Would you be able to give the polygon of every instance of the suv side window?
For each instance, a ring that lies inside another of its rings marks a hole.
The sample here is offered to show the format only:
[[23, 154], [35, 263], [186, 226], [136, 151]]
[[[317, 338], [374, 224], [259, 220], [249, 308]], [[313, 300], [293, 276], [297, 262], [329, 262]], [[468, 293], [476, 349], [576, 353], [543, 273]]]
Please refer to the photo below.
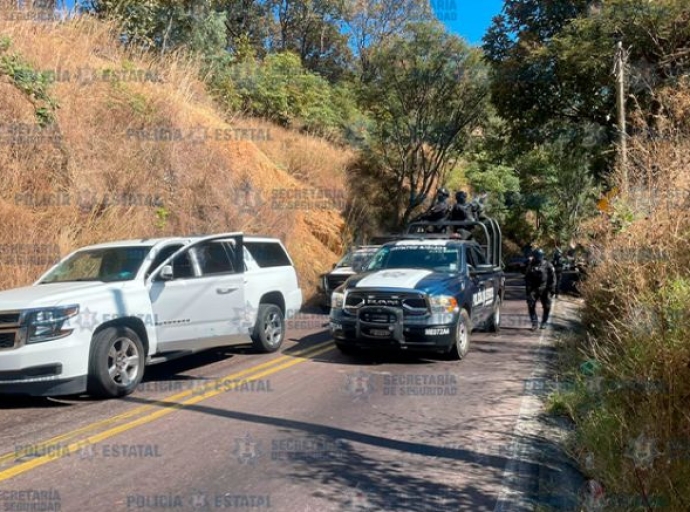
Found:
[[271, 242], [245, 241], [244, 244], [259, 266], [263, 268], [268, 267], [291, 266], [290, 259], [279, 243]]
[[[149, 267], [145, 275], [147, 277], [157, 268], [169, 257], [178, 250], [184, 246], [181, 244], [175, 244], [164, 247], [160, 250]], [[176, 277], [177, 275], [176, 271], [175, 273]]]
[[193, 250], [202, 276], [218, 274], [231, 273], [235, 271], [233, 267], [231, 256], [229, 255], [225, 243], [221, 241], [210, 241], [196, 246], [191, 249]]

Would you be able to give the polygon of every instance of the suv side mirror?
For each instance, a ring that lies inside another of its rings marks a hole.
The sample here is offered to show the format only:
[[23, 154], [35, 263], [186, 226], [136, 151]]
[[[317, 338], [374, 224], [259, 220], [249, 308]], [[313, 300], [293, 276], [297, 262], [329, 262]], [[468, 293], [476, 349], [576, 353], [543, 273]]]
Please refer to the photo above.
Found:
[[173, 269], [172, 265], [165, 265], [161, 270], [159, 274], [159, 279], [165, 281], [169, 281], [173, 279], [174, 277]]

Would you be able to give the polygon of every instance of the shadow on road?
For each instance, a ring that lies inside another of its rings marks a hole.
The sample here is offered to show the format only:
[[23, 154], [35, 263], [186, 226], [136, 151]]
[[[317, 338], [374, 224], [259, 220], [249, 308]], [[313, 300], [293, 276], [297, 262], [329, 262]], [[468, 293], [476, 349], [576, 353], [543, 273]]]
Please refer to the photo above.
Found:
[[[306, 482], [315, 490], [311, 495], [350, 507], [343, 510], [377, 510], [409, 512], [459, 510], [492, 511], [496, 501], [495, 490], [502, 478], [504, 469], [512, 454], [508, 445], [497, 453], [485, 453], [486, 445], [475, 444], [470, 448], [456, 444], [440, 446], [423, 442], [404, 441], [315, 423], [222, 409], [201, 404], [185, 405], [184, 410], [257, 425], [265, 425], [279, 428], [292, 437], [307, 437], [323, 446], [331, 446], [327, 452], [291, 452], [285, 460], [284, 471], [290, 478]], [[471, 486], [457, 488], [457, 483], [438, 481], [428, 469], [440, 466], [445, 474], [465, 470], [472, 464], [491, 469], [495, 477], [486, 490]], [[128, 397], [122, 400], [139, 404], [154, 404], [160, 407], [180, 408], [178, 403], [149, 400], [138, 397]], [[457, 440], [457, 430], [449, 429], [431, 436], [441, 444], [446, 436]], [[384, 457], [367, 457], [366, 451], [372, 448], [388, 450]], [[252, 439], [253, 444], [260, 446], [263, 440]], [[522, 467], [533, 465], [530, 461], [523, 461]], [[416, 456], [414, 465], [409, 462]], [[415, 464], [421, 465], [414, 471]], [[242, 458], [248, 454], [242, 451]]]

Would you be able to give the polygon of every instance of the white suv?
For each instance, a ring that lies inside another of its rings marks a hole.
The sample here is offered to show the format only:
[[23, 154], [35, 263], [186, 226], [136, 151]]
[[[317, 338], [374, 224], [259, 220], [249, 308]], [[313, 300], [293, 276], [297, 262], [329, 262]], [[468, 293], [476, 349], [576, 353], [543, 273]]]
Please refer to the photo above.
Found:
[[226, 233], [206, 237], [147, 239], [112, 242], [82, 248], [65, 257], [30, 286], [0, 292], [0, 393], [52, 396], [84, 393], [104, 397], [117, 397], [132, 393], [143, 377], [145, 365], [161, 362], [214, 347], [250, 343], [261, 352], [278, 351], [285, 337], [285, 320], [298, 312], [302, 305], [302, 295], [292, 261], [280, 240], [270, 238], [246, 237], [241, 233]]

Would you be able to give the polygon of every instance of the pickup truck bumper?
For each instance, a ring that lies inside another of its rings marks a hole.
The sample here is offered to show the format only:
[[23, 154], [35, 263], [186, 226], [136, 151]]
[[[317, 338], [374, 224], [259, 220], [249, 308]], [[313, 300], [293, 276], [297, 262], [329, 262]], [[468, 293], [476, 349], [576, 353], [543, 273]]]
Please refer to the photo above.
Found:
[[0, 351], [0, 394], [19, 394], [37, 396], [52, 396], [78, 394], [86, 391], [90, 339], [75, 333], [64, 338], [46, 342], [25, 345], [15, 348]]
[[403, 311], [395, 308], [381, 307], [368, 309], [364, 308], [356, 316], [344, 314], [341, 310], [331, 311], [329, 326], [330, 332], [338, 345], [365, 348], [395, 349], [446, 352], [451, 349], [455, 341], [455, 330], [457, 322], [457, 314], [448, 314], [430, 315], [420, 318], [411, 318], [403, 316]]

